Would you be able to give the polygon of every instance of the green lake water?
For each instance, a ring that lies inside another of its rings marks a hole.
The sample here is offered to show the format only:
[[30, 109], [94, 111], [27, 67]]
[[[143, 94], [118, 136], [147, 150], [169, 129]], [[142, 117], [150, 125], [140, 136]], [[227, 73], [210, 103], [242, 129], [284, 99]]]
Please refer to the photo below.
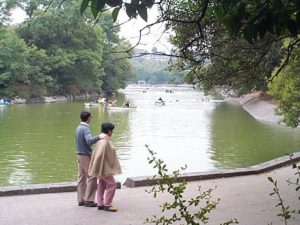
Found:
[[[75, 150], [74, 131], [79, 122], [79, 112], [84, 109], [91, 111], [93, 117], [91, 125], [91, 132], [95, 135], [99, 134], [100, 123], [110, 121], [116, 125], [112, 140], [116, 149], [124, 173], [116, 178], [123, 182], [128, 176], [154, 175], [154, 171], [147, 161], [148, 154], [145, 144], [158, 153], [158, 157], [165, 160], [170, 170], [176, 170], [182, 166], [187, 165], [187, 172], [192, 172], [231, 168], [247, 167], [291, 153], [300, 151], [300, 129], [293, 129], [270, 123], [258, 121], [253, 118], [239, 106], [223, 102], [211, 102], [205, 101], [202, 93], [189, 88], [173, 88], [174, 93], [165, 93], [165, 87], [157, 88], [148, 89], [136, 88], [125, 89], [118, 97], [118, 105], [127, 99], [138, 108], [127, 110], [108, 110], [96, 106], [85, 108], [83, 102], [43, 104], [12, 105], [0, 108], [0, 186], [55, 182], [75, 181], [77, 170]], [[156, 106], [155, 101], [160, 97], [167, 101], [165, 106]]]

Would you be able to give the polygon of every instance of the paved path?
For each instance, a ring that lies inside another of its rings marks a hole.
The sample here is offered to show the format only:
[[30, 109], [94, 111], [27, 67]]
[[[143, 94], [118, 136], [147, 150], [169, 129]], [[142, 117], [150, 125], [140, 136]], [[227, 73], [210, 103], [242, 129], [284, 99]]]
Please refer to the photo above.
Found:
[[[43, 194], [0, 197], [0, 224], [3, 225], [142, 225], [147, 217], [151, 217], [154, 214], [161, 215], [159, 208], [159, 204], [169, 199], [170, 195], [165, 194], [156, 198], [144, 191], [151, 188], [149, 187], [129, 188], [124, 187], [116, 192], [114, 203], [120, 210], [116, 213], [99, 211], [95, 208], [79, 207], [76, 203], [76, 193], [74, 192]], [[292, 208], [300, 209], [300, 201], [297, 194], [292, 186], [287, 185], [286, 179], [293, 176], [295, 171], [289, 166], [263, 174], [217, 179], [190, 182], [187, 190], [186, 197], [191, 197], [197, 194], [198, 186], [201, 186], [203, 190], [217, 186], [212, 195], [214, 199], [220, 198], [220, 202], [216, 210], [212, 213], [208, 224], [217, 225], [230, 219], [236, 217], [240, 225], [265, 225], [273, 223], [273, 225], [285, 224], [277, 215], [280, 209], [273, 207], [277, 204], [277, 200], [275, 196], [268, 196], [272, 191], [273, 186], [266, 178], [270, 176], [277, 180], [283, 198], [286, 202]], [[295, 214], [292, 220], [287, 221], [289, 225], [300, 225], [300, 214]], [[176, 224], [187, 224], [182, 222]]]

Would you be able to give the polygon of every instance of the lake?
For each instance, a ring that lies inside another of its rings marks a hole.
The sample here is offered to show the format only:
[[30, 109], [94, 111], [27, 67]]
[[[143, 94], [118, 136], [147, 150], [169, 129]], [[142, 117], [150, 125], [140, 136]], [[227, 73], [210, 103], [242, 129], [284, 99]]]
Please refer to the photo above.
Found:
[[[156, 173], [148, 163], [147, 158], [149, 154], [145, 145], [157, 153], [157, 157], [165, 161], [170, 171], [178, 169], [187, 164], [186, 172], [195, 172], [221, 169], [246, 167], [260, 163], [291, 153], [300, 151], [300, 129], [294, 129], [270, 123], [258, 121], [252, 117], [238, 105], [220, 101], [208, 101], [202, 92], [196, 91], [189, 87], [172, 87], [173, 93], [166, 93], [166, 87], [151, 87], [147, 88], [135, 87], [130, 87], [123, 90], [117, 96], [119, 106], [126, 100], [138, 108], [126, 110], [108, 110], [102, 107], [94, 106], [85, 108], [83, 102], [12, 105], [0, 108], [0, 182], [0, 186], [56, 182], [75, 181], [77, 170], [74, 135], [75, 129], [80, 122], [79, 113], [85, 109], [91, 111], [93, 118], [90, 127], [93, 135], [99, 134], [100, 124], [108, 121], [114, 123], [116, 127], [112, 138], [124, 173], [116, 178], [122, 182], [128, 177], [133, 176], [152, 175]], [[165, 106], [155, 105], [155, 101], [160, 97], [167, 102]]]

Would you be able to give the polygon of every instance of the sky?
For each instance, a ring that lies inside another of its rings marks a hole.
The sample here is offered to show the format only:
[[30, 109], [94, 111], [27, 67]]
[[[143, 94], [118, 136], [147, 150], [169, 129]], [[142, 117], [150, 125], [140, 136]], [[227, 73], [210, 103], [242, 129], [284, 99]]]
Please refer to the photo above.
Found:
[[26, 16], [26, 13], [20, 8], [19, 7], [15, 8], [13, 11], [12, 9], [12, 14], [11, 16], [12, 20], [12, 24], [18, 24], [23, 22]]
[[[147, 49], [145, 50], [151, 51], [153, 47], [157, 47], [158, 51], [171, 52], [171, 45], [168, 41], [167, 34], [163, 34], [164, 28], [164, 24], [158, 24], [151, 27], [151, 30], [147, 29], [143, 30], [141, 39], [140, 44], [137, 48]], [[121, 25], [120, 30], [121, 28], [120, 35], [128, 39], [133, 46], [138, 43], [140, 32], [146, 25], [154, 22], [158, 14], [154, 7], [148, 12], [148, 21], [146, 22], [139, 16], [135, 19], [133, 19], [126, 23]], [[117, 20], [120, 24], [128, 20], [128, 18], [125, 12], [121, 10]]]
[[[148, 22], [145, 22], [142, 18], [138, 16], [137, 19], [133, 19], [130, 21], [125, 23], [124, 22], [128, 20], [128, 18], [124, 10], [120, 10], [120, 12], [117, 21], [120, 23], [124, 23], [120, 27], [120, 36], [125, 38], [129, 40], [129, 41], [133, 46], [137, 44], [139, 39], [140, 30], [145, 27], [149, 23], [154, 22], [158, 14], [156, 8], [153, 7], [148, 14]], [[142, 34], [142, 38], [139, 45], [137, 48], [146, 50], [150, 52], [154, 46], [159, 51], [166, 52], [170, 52], [172, 46], [168, 43], [166, 34], [162, 35], [164, 28], [164, 24], [159, 24], [152, 27], [149, 33], [148, 29], [144, 30]], [[21, 8], [17, 8], [12, 11], [12, 24], [17, 24], [23, 22], [26, 16], [25, 12]]]

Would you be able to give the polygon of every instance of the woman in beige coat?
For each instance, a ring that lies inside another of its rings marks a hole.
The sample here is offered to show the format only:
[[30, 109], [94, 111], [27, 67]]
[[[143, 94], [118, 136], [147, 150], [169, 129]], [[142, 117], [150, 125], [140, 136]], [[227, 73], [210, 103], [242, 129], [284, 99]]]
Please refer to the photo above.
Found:
[[104, 139], [102, 139], [95, 144], [94, 149], [89, 168], [89, 177], [94, 178], [98, 178], [97, 196], [97, 200], [98, 210], [104, 210], [113, 212], [117, 212], [117, 208], [113, 207], [112, 203], [115, 193], [116, 188], [116, 184], [115, 180], [113, 176], [122, 173], [121, 168], [114, 148], [110, 139], [112, 135], [115, 126], [111, 123], [102, 123], [101, 128], [102, 135], [107, 137]]

